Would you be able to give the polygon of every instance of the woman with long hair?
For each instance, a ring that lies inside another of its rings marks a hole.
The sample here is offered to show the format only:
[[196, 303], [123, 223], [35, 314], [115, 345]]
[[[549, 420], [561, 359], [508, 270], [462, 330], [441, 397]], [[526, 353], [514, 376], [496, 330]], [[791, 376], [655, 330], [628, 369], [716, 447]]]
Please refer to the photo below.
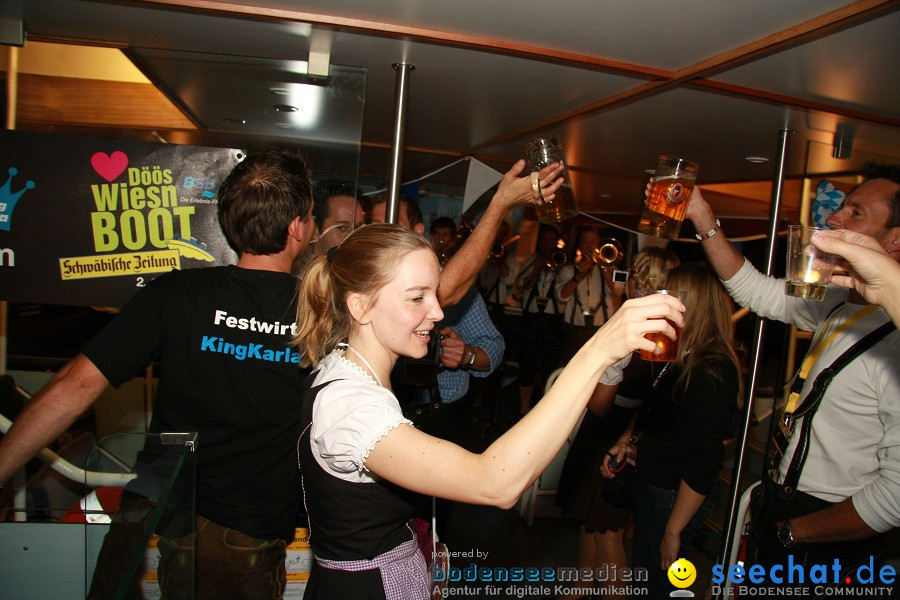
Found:
[[[556, 497], [556, 504], [562, 507], [564, 514], [575, 518], [580, 524], [578, 547], [578, 566], [595, 572], [606, 567], [608, 573], [605, 598], [617, 597], [618, 578], [629, 565], [624, 546], [624, 532], [633, 512], [633, 504], [617, 505], [604, 499], [602, 492], [604, 478], [601, 469], [607, 452], [630, 423], [661, 363], [640, 360], [636, 354], [631, 354], [605, 371], [592, 396], [563, 468]], [[680, 264], [678, 257], [669, 249], [648, 246], [636, 254], [632, 262], [626, 287], [627, 297], [633, 297], [638, 289], [665, 289], [669, 271]], [[560, 599], [571, 600], [580, 596], [570, 595]]]
[[[626, 444], [633, 435], [637, 436], [635, 466], [638, 482], [635, 498], [633, 567], [648, 569], [650, 597], [665, 597], [672, 587], [667, 581], [666, 572], [673, 562], [683, 556], [713, 503], [708, 496], [717, 477], [724, 453], [722, 442], [728, 436], [732, 417], [739, 404], [741, 384], [739, 362], [733, 347], [732, 301], [711, 269], [703, 263], [689, 263], [672, 270], [668, 276], [667, 289], [687, 291], [685, 326], [680, 333], [677, 360], [668, 364], [654, 380], [636, 419], [609, 453], [620, 461], [625, 460]], [[604, 459], [603, 476], [611, 477], [609, 456]]]
[[453, 444], [421, 432], [404, 419], [390, 387], [390, 372], [399, 356], [423, 357], [442, 313], [436, 294], [441, 275], [437, 257], [424, 237], [394, 224], [375, 224], [357, 229], [338, 246], [317, 257], [309, 266], [300, 288], [296, 344], [303, 350], [302, 363], [315, 365], [304, 393], [298, 455], [310, 528], [310, 543], [316, 559], [306, 590], [305, 598], [425, 598], [429, 596], [426, 566], [408, 522], [424, 495], [509, 508], [554, 457], [574, 425], [604, 369], [636, 348], [655, 349], [643, 333], [661, 331], [674, 338], [674, 329], [665, 319], [683, 325], [681, 301], [660, 295], [629, 301], [573, 358], [542, 402], [481, 454], [473, 454]]

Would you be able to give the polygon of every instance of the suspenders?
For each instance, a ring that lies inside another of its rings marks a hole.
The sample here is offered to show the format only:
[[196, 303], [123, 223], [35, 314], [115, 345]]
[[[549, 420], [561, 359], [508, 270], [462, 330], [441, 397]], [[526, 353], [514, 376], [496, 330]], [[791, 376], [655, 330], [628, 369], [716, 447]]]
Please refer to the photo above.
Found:
[[892, 322], [887, 322], [858, 341], [818, 374], [810, 391], [798, 409], [796, 404], [800, 391], [812, 365], [827, 345], [839, 334], [860, 318], [874, 311], [878, 307], [872, 306], [862, 310], [836, 329], [811, 349], [794, 383], [784, 416], [776, 429], [773, 440], [776, 450], [772, 460], [770, 476], [773, 481], [777, 481], [778, 467], [794, 434], [794, 429], [797, 419], [804, 417], [800, 427], [798, 443], [784, 479], [779, 486], [779, 494], [787, 500], [794, 495], [808, 452], [812, 420], [830, 383], [837, 374], [860, 355], [896, 329]]

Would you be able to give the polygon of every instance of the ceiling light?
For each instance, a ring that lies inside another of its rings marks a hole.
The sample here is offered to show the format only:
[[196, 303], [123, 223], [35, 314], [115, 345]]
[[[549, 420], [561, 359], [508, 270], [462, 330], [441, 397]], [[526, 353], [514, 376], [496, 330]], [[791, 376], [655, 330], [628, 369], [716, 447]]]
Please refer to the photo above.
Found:
[[232, 118], [228, 117], [230, 118], [224, 118], [222, 119], [224, 123], [234, 125], [243, 125], [247, 124], [245, 119], [237, 118]]
[[274, 109], [279, 115], [278, 119], [290, 123], [290, 128], [311, 129], [321, 125], [320, 121], [323, 108], [330, 97], [327, 87], [295, 83], [282, 83], [272, 86], [277, 89], [283, 89], [288, 92], [283, 97], [282, 104], [275, 105]]
[[312, 25], [308, 23], [291, 22], [286, 24], [288, 30], [295, 35], [302, 37], [309, 37], [312, 32]]
[[771, 160], [767, 157], [755, 156], [748, 156], [743, 159], [747, 162], [753, 164], [763, 164], [767, 163]]

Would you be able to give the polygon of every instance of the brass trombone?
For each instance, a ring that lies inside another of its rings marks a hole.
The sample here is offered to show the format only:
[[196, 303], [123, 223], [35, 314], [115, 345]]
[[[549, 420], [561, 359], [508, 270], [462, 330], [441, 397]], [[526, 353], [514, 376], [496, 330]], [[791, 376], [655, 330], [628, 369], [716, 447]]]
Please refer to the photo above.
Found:
[[493, 244], [489, 253], [489, 259], [500, 261], [505, 255], [506, 247], [512, 244], [522, 237], [517, 234], [502, 242], [496, 241]]
[[471, 233], [473, 229], [465, 222], [457, 228], [456, 236], [445, 245], [436, 250], [440, 265], [443, 267], [449, 262], [452, 257], [462, 246]]

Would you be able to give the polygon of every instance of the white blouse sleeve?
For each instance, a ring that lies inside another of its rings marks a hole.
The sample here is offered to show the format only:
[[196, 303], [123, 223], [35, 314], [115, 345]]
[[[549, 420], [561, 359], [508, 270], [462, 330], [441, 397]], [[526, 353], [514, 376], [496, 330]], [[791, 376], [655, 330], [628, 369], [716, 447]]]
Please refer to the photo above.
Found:
[[624, 378], [624, 368], [630, 363], [633, 353], [631, 353], [624, 358], [608, 367], [600, 376], [599, 383], [607, 385], [616, 385], [622, 382]]
[[330, 469], [337, 473], [363, 472], [369, 454], [379, 440], [401, 424], [412, 422], [403, 417], [398, 401], [387, 389], [362, 382], [349, 380], [339, 380], [331, 383], [323, 389], [316, 401], [313, 411], [313, 427], [311, 433], [314, 453], [317, 449], [320, 458]]

